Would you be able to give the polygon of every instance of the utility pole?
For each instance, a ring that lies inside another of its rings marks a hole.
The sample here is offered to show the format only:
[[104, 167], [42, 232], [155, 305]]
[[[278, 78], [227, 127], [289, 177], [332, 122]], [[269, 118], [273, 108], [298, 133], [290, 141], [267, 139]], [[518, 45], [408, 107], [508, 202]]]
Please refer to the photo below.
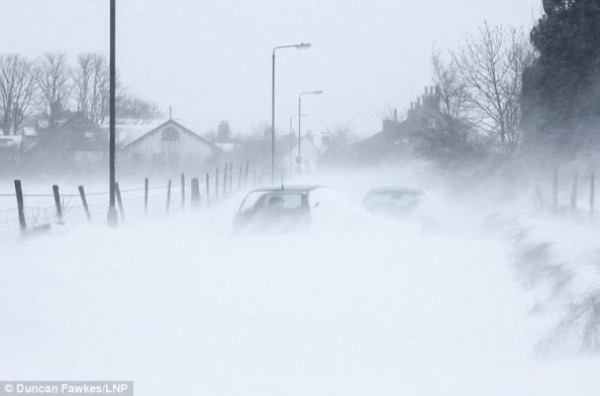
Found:
[[116, 121], [115, 117], [116, 111], [116, 0], [110, 0], [110, 99], [110, 128], [109, 155], [109, 187], [110, 203], [107, 218], [109, 227], [118, 227], [118, 214], [116, 208], [116, 194], [115, 185], [116, 181], [115, 168], [116, 142]]

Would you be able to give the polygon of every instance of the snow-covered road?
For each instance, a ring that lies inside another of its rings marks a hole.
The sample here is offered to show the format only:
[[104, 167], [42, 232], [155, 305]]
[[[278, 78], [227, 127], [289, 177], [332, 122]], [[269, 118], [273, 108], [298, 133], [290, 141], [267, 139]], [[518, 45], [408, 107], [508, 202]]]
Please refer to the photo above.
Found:
[[534, 354], [534, 345], [548, 325], [529, 315], [526, 295], [515, 280], [510, 246], [500, 241], [465, 236], [423, 235], [411, 227], [363, 217], [357, 223], [345, 216], [339, 227], [329, 225], [306, 236], [231, 238], [229, 232], [231, 206], [213, 212], [200, 212], [108, 230], [101, 226], [64, 228], [51, 235], [3, 246], [0, 267], [0, 378], [13, 380], [134, 380], [137, 395], [400, 395], [597, 396], [600, 392], [600, 360], [579, 358], [545, 361]]

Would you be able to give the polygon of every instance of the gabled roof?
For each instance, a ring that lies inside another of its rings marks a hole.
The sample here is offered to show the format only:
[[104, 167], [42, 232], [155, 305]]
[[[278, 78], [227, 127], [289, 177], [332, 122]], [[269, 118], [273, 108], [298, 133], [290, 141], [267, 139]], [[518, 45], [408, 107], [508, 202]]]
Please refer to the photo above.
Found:
[[182, 131], [192, 137], [210, 146], [216, 150], [221, 151], [221, 149], [217, 146], [211, 142], [185, 127], [176, 121], [171, 119], [157, 126], [153, 129], [139, 137], [128, 143], [122, 149], [126, 149], [137, 143], [142, 140], [154, 134], [160, 132], [164, 128], [169, 125], [175, 126]]

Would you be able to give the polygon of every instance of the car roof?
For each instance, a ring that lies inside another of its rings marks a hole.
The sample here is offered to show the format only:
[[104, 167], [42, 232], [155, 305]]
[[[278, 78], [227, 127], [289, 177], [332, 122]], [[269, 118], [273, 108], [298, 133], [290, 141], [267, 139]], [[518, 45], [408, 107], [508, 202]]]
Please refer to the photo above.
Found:
[[297, 185], [293, 186], [270, 187], [254, 189], [249, 193], [260, 192], [268, 193], [272, 192], [274, 193], [277, 192], [310, 192], [317, 189], [322, 188], [322, 186], [308, 186]]
[[395, 187], [381, 187], [370, 190], [369, 193], [388, 193], [393, 192], [398, 193], [411, 194], [420, 195], [425, 193], [421, 190], [416, 189], [412, 188], [402, 187], [397, 186]]

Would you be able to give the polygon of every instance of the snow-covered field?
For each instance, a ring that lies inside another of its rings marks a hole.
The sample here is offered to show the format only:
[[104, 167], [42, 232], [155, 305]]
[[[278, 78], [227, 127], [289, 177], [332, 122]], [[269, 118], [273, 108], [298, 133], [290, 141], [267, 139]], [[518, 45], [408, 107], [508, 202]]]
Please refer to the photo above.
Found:
[[[563, 315], [558, 310], [531, 315], [532, 300], [548, 290], [522, 288], [521, 271], [515, 271], [514, 245], [508, 230], [484, 237], [475, 218], [459, 232], [422, 233], [416, 225], [394, 223], [368, 215], [355, 206], [365, 182], [349, 181], [342, 188], [351, 196], [328, 207], [309, 235], [233, 238], [230, 232], [231, 218], [242, 196], [236, 195], [216, 209], [182, 213], [167, 218], [127, 223], [118, 230], [106, 229], [102, 224], [55, 227], [51, 234], [0, 246], [0, 378], [10, 380], [134, 380], [138, 395], [319, 395], [596, 396], [600, 394], [600, 358], [567, 353], [546, 357], [535, 348]], [[595, 251], [598, 238], [587, 238], [586, 250]], [[535, 234], [539, 241], [555, 237], [562, 231], [548, 235]], [[548, 229], [530, 224], [528, 229]]]

